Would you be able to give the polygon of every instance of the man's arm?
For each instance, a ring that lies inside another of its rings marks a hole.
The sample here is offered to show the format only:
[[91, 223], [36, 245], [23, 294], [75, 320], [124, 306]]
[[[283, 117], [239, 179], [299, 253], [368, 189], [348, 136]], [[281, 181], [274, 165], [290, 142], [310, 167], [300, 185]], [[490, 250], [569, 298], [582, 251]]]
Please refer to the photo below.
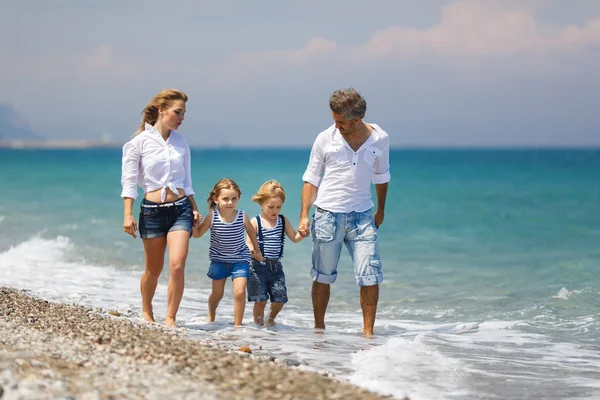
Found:
[[301, 208], [300, 221], [298, 231], [303, 237], [307, 237], [310, 233], [309, 226], [310, 225], [309, 214], [310, 208], [314, 200], [317, 190], [316, 186], [308, 182], [304, 182], [302, 190], [301, 201]]
[[375, 186], [377, 201], [377, 208], [374, 215], [374, 221], [377, 228], [383, 223], [386, 198], [387, 195], [388, 183], [376, 184]]

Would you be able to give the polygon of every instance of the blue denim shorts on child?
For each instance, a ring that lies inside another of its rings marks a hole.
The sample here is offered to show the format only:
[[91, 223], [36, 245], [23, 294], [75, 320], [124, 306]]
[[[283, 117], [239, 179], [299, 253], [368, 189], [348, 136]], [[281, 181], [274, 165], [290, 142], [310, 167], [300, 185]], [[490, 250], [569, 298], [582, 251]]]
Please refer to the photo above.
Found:
[[249, 278], [249, 262], [240, 262], [228, 263], [215, 261], [211, 261], [207, 275], [210, 278], [214, 280], [220, 280], [231, 276], [231, 280], [242, 277]]
[[193, 223], [193, 217], [192, 208], [186, 196], [173, 202], [163, 203], [157, 203], [149, 201], [145, 199], [142, 200], [139, 218], [139, 229], [140, 237], [144, 239], [164, 237], [169, 232], [181, 230], [188, 231], [191, 235]]
[[278, 260], [267, 259], [263, 261], [252, 260], [250, 268], [250, 276], [247, 287], [248, 295], [248, 301], [262, 302], [268, 300], [272, 302], [287, 303], [288, 299], [287, 294], [287, 289], [285, 283], [285, 276], [282, 263]]
[[345, 244], [354, 263], [355, 277], [358, 286], [373, 286], [381, 283], [383, 279], [381, 264], [379, 253], [377, 228], [374, 223], [372, 211], [368, 210], [363, 212], [335, 213], [324, 210], [317, 207], [313, 216], [312, 231], [313, 246], [311, 275], [314, 281], [327, 284], [335, 282], [337, 275], [337, 268], [343, 244]]

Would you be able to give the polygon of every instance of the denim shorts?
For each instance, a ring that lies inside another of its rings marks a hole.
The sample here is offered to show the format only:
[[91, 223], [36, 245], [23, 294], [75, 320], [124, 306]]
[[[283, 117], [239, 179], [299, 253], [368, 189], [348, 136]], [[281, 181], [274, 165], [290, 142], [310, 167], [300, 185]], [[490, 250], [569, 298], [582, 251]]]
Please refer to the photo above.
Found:
[[191, 235], [193, 223], [193, 217], [192, 208], [186, 196], [174, 202], [164, 203], [156, 203], [143, 199], [139, 216], [139, 231], [141, 239], [165, 237], [168, 232], [181, 230], [188, 231]]
[[220, 280], [231, 276], [231, 280], [242, 277], [245, 278], [249, 278], [249, 263], [245, 262], [229, 263], [220, 262], [216, 261], [211, 261], [207, 275], [210, 278], [214, 280]]
[[358, 286], [371, 286], [380, 284], [383, 280], [381, 260], [379, 255], [378, 234], [373, 218], [373, 212], [369, 210], [363, 212], [333, 213], [317, 207], [313, 216], [312, 229], [313, 248], [312, 253], [312, 267], [311, 274], [313, 281], [328, 284], [335, 282], [337, 275], [337, 268], [343, 244], [346, 246], [353, 261], [356, 281]]
[[262, 302], [268, 300], [279, 303], [287, 303], [288, 299], [287, 294], [287, 289], [285, 283], [285, 275], [283, 271], [283, 266], [281, 262], [277, 260], [272, 260], [260, 261], [252, 260], [250, 267], [250, 276], [247, 287], [248, 295], [248, 301]]

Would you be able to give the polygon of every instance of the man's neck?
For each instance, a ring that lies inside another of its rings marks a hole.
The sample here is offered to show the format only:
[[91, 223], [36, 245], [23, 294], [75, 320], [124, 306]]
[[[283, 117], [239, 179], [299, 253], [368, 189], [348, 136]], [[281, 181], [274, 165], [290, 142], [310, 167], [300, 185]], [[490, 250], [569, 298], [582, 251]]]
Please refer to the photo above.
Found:
[[348, 144], [354, 151], [358, 151], [362, 145], [366, 142], [371, 135], [373, 130], [369, 125], [361, 121], [359, 127], [350, 135], [344, 137], [344, 138]]

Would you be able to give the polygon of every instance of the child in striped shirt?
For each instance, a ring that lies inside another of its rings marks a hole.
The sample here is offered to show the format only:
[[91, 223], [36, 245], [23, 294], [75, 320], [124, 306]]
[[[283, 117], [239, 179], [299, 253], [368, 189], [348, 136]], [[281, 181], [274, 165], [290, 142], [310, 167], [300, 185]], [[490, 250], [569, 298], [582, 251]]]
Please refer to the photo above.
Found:
[[[258, 249], [258, 243], [256, 237], [256, 231], [245, 212], [236, 208], [241, 195], [241, 191], [238, 185], [231, 179], [223, 178], [215, 185], [207, 200], [210, 212], [197, 228], [193, 228], [192, 236], [199, 239], [209, 228], [211, 231], [209, 253], [209, 258], [211, 262], [207, 275], [212, 279], [212, 291], [208, 301], [208, 322], [214, 322], [218, 305], [223, 296], [227, 277], [231, 276], [234, 294], [234, 326], [239, 327], [242, 323], [246, 299], [246, 288], [249, 275], [249, 266], [251, 254], [245, 240], [245, 233], [253, 239], [252, 243], [254, 249]], [[252, 255], [256, 260], [261, 260], [262, 256], [259, 250], [255, 250]]]
[[[274, 320], [288, 300], [282, 263], [284, 240], [284, 232], [293, 243], [300, 242], [304, 238], [294, 229], [287, 218], [280, 214], [285, 198], [285, 191], [279, 182], [275, 180], [269, 180], [262, 185], [252, 199], [259, 204], [262, 212], [256, 217], [251, 219], [251, 223], [255, 231], [254, 237], [248, 231], [247, 244], [252, 251], [253, 258], [250, 265], [250, 276], [248, 282], [248, 302], [254, 302], [253, 315], [255, 324], [264, 325], [264, 313], [267, 300], [271, 300], [270, 313], [266, 326], [271, 326], [275, 324]], [[262, 260], [255, 255], [263, 255]], [[258, 234], [258, 247], [256, 242]]]

